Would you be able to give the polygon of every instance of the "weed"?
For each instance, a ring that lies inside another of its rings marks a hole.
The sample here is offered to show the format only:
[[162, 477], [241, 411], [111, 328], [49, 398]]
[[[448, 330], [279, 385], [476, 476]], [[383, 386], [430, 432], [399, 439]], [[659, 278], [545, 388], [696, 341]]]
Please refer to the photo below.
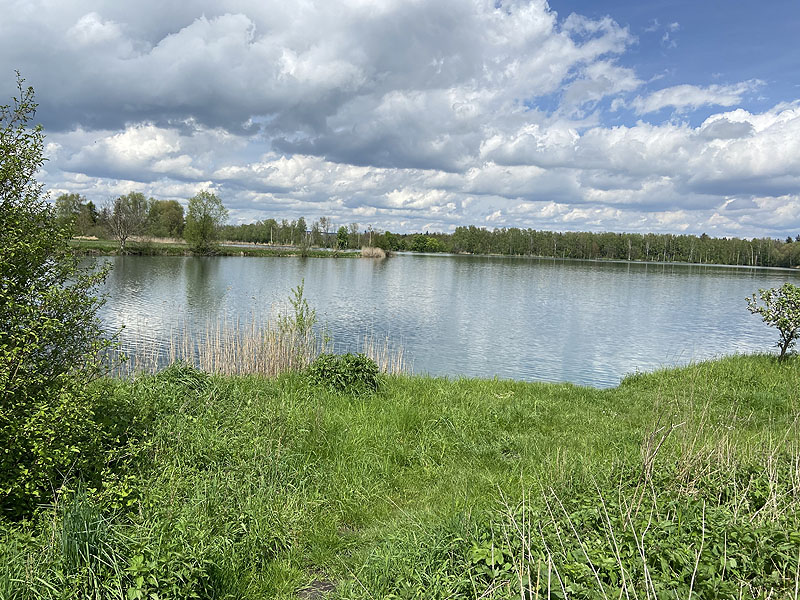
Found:
[[379, 371], [378, 366], [375, 361], [362, 354], [348, 354], [343, 355], [327, 354], [321, 354], [310, 364], [306, 372], [311, 383], [328, 389], [335, 392], [354, 393], [370, 392], [378, 389], [379, 383], [378, 375]]

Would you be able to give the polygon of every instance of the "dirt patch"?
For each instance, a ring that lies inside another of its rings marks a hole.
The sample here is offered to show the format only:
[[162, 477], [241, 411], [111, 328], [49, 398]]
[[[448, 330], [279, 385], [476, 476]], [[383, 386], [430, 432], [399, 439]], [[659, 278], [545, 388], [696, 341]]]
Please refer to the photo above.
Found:
[[336, 589], [335, 583], [322, 579], [317, 579], [313, 581], [306, 587], [298, 591], [298, 597], [304, 600], [317, 600], [323, 598]]

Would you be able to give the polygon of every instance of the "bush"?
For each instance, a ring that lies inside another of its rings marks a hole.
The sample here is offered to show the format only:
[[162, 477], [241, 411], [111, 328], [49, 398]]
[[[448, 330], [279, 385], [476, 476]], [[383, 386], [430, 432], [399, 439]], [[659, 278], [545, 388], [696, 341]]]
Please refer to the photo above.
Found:
[[334, 392], [358, 393], [377, 390], [379, 385], [378, 375], [379, 371], [377, 363], [363, 354], [347, 354], [343, 355], [327, 354], [320, 354], [308, 368], [308, 377], [313, 384], [324, 387]]
[[751, 313], [760, 315], [765, 323], [777, 328], [779, 332], [779, 340], [777, 344], [780, 350], [779, 359], [784, 359], [787, 353], [795, 344], [796, 340], [800, 338], [800, 287], [787, 283], [779, 288], [765, 289], [759, 289], [759, 296], [764, 305], [759, 305], [756, 293], [747, 299], [748, 309]]
[[82, 271], [69, 247], [69, 232], [58, 225], [53, 210], [33, 176], [44, 163], [42, 130], [28, 125], [36, 109], [32, 88], [24, 89], [18, 76], [19, 97], [0, 109], [0, 291], [0, 450], [0, 514], [17, 518], [27, 515], [37, 503], [47, 502], [66, 479], [85, 474], [92, 477], [102, 456], [95, 453], [102, 437], [94, 417], [95, 396], [85, 390], [87, 383], [103, 371], [105, 364], [102, 358], [110, 342], [103, 337], [97, 311], [102, 302], [93, 293], [106, 274]]

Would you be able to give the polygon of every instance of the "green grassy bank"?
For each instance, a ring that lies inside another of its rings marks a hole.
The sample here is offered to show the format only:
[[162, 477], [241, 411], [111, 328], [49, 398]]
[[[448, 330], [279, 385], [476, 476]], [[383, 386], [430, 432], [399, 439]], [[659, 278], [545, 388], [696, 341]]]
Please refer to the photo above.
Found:
[[800, 358], [779, 362], [768, 356], [736, 357], [626, 379], [617, 389], [599, 390], [568, 385], [385, 376], [378, 392], [356, 396], [331, 393], [312, 386], [300, 373], [274, 378], [209, 376], [183, 366], [130, 380], [103, 380], [98, 385], [109, 399], [97, 412], [113, 439], [102, 487], [71, 493], [27, 523], [4, 523], [0, 531], [0, 597], [7, 598], [680, 598], [791, 598], [797, 595], [800, 548], [800, 454], [797, 417], [800, 406]]
[[[338, 252], [322, 250], [294, 248], [273, 248], [219, 245], [214, 252], [214, 256], [251, 256], [262, 257], [299, 256], [321, 258], [351, 258], [360, 256], [360, 252]], [[164, 256], [190, 256], [192, 252], [188, 244], [181, 242], [157, 242], [153, 241], [143, 242], [129, 241], [126, 245], [126, 254], [133, 255]], [[112, 240], [101, 240], [73, 239], [69, 243], [76, 253], [84, 255], [114, 255], [119, 254], [119, 243]]]

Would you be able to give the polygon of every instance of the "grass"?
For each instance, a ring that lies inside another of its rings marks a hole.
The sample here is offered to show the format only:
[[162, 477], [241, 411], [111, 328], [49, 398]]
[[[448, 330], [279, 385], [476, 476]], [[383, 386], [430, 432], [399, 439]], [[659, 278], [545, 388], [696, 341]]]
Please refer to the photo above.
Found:
[[797, 598], [800, 549], [800, 454], [797, 417], [800, 406], [800, 358], [779, 362], [768, 356], [736, 356], [683, 368], [630, 376], [616, 389], [600, 390], [570, 385], [384, 375], [378, 392], [353, 396], [313, 387], [299, 372], [274, 377], [209, 375], [182, 365], [129, 379], [100, 381], [110, 399], [109, 406], [127, 421], [103, 488], [66, 493], [29, 522], [0, 527], [0, 598], [310, 598], [326, 592], [326, 598]]

